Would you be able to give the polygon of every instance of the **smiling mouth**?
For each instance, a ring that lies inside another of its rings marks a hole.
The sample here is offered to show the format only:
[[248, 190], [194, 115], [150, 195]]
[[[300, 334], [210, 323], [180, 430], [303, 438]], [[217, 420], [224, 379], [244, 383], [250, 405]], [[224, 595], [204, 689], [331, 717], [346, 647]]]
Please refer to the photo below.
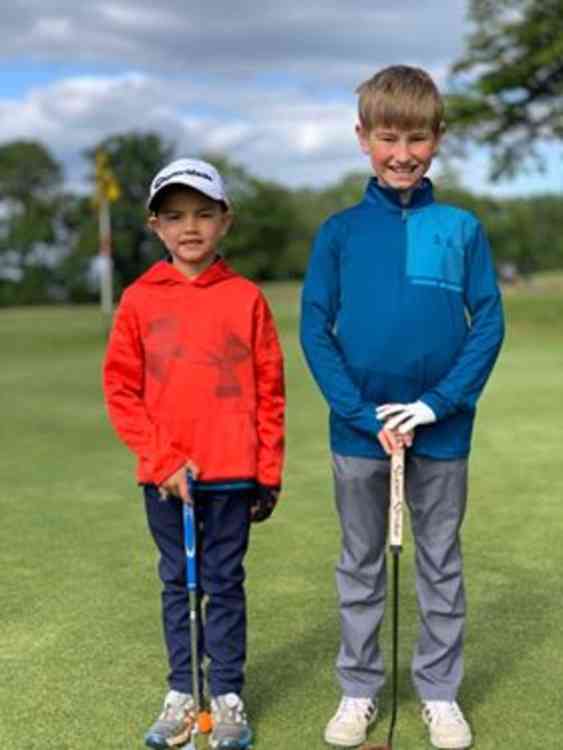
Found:
[[400, 175], [410, 175], [417, 170], [418, 166], [419, 165], [415, 165], [411, 167], [394, 167], [392, 166], [388, 168], [394, 173]]

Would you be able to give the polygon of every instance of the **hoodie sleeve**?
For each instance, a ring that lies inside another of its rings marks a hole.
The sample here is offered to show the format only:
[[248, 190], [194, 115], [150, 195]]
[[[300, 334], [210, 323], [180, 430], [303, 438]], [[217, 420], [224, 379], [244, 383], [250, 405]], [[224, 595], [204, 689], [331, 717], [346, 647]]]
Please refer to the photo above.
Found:
[[339, 279], [338, 236], [334, 220], [328, 220], [320, 229], [316, 237], [303, 288], [300, 333], [302, 348], [313, 376], [331, 409], [354, 427], [375, 437], [384, 426], [375, 417], [375, 405], [364, 400], [359, 389], [351, 378], [334, 332], [338, 311], [340, 291]]
[[285, 394], [282, 352], [272, 315], [264, 297], [260, 293], [255, 309], [255, 335], [254, 350], [256, 381], [257, 405], [258, 464], [257, 479], [260, 484], [274, 488], [280, 488], [284, 454], [284, 426]]
[[466, 263], [467, 281], [465, 287], [465, 306], [470, 319], [470, 329], [462, 349], [453, 367], [439, 383], [419, 398], [431, 408], [439, 419], [449, 416], [458, 411], [473, 410], [493, 368], [502, 344], [504, 333], [504, 321], [501, 298], [497, 283], [489, 244], [481, 225], [477, 222], [472, 238]]
[[103, 368], [103, 383], [106, 405], [111, 423], [119, 436], [146, 468], [152, 482], [160, 484], [186, 463], [186, 458], [166, 433], [165, 429], [151, 421], [145, 407], [143, 396], [144, 392], [144, 351], [137, 318], [134, 308], [127, 300], [127, 293], [118, 309], [109, 342]]

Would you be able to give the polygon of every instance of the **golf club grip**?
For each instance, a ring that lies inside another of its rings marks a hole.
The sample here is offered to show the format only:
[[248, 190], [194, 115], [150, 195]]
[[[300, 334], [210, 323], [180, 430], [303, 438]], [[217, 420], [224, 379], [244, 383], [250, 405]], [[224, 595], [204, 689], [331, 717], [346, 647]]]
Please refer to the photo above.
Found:
[[197, 589], [197, 574], [196, 553], [197, 547], [196, 526], [195, 513], [193, 503], [193, 478], [190, 471], [188, 474], [188, 484], [192, 503], [182, 503], [183, 509], [184, 542], [185, 546], [186, 564], [186, 581], [188, 592], [195, 592]]
[[389, 545], [391, 549], [401, 549], [403, 536], [403, 516], [404, 494], [404, 448], [391, 455], [390, 486], [389, 528]]

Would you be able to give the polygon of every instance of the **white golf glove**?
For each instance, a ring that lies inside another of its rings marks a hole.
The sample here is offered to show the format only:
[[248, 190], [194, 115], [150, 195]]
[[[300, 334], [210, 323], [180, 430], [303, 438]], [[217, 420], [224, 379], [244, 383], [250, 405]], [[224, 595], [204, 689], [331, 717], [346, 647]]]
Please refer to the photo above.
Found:
[[431, 408], [421, 401], [418, 401], [406, 404], [387, 404], [377, 407], [376, 412], [377, 419], [385, 423], [385, 429], [392, 430], [397, 429], [402, 434], [409, 432], [419, 426], [436, 422], [436, 416]]

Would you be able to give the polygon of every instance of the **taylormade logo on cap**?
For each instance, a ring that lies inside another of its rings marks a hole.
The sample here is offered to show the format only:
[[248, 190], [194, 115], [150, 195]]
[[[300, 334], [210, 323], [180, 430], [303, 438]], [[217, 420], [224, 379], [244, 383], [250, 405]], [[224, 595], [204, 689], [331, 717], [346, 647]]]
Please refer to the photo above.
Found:
[[155, 191], [165, 183], [169, 182], [171, 180], [175, 177], [181, 175], [191, 175], [203, 178], [209, 180], [211, 183], [213, 180], [212, 176], [203, 172], [199, 171], [195, 169], [185, 169], [181, 170], [175, 171], [155, 179], [153, 187]]
[[189, 159], [178, 159], [164, 167], [154, 178], [151, 184], [149, 196], [147, 203], [147, 207], [150, 211], [155, 197], [163, 188], [176, 184], [190, 187], [217, 201], [221, 201], [228, 205], [229, 203], [222, 179], [217, 170], [210, 164], [201, 160]]

